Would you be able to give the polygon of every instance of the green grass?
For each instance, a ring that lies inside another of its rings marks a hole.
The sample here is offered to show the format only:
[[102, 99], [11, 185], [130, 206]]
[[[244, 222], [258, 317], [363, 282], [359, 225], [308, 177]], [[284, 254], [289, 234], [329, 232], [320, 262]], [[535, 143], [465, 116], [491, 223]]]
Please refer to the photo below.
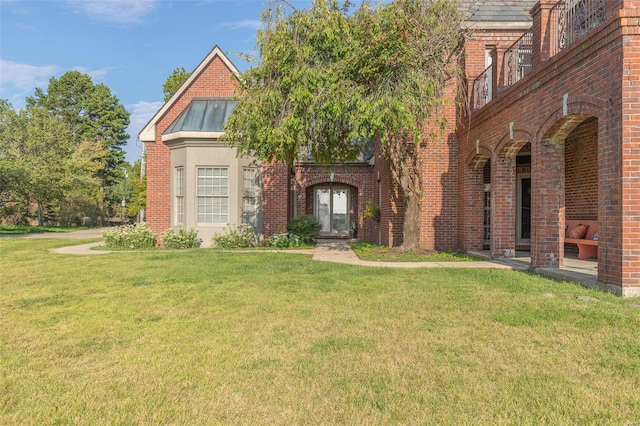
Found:
[[55, 233], [64, 232], [70, 232], [89, 229], [85, 227], [70, 227], [48, 226], [44, 226], [40, 227], [36, 226], [20, 225], [21, 226], [9, 225], [0, 225], [0, 234], [23, 234], [34, 233], [57, 232]]
[[348, 243], [361, 260], [371, 261], [394, 262], [457, 262], [477, 261], [481, 259], [465, 253], [460, 253], [452, 251], [448, 251], [433, 253], [426, 253], [404, 252], [387, 247], [365, 242], [353, 242]]
[[[76, 240], [0, 239], [0, 425], [82, 424], [471, 424], [631, 424], [640, 420], [640, 308], [637, 300], [625, 300], [570, 284], [553, 282], [535, 275], [502, 270], [369, 268], [312, 261], [309, 256], [263, 252], [237, 253], [208, 250], [162, 251], [76, 256], [51, 253], [50, 248], [85, 242]], [[595, 300], [577, 298], [586, 294]]]

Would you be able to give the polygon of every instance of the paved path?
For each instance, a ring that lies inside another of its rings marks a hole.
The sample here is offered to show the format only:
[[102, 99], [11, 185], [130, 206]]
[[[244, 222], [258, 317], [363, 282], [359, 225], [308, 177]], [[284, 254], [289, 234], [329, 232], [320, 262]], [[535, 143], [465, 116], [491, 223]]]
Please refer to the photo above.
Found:
[[[315, 249], [297, 250], [283, 250], [278, 252], [314, 255], [312, 260], [373, 267], [414, 268], [486, 268], [509, 269], [528, 269], [525, 267], [520, 268], [516, 265], [498, 261], [456, 262], [381, 262], [360, 260], [355, 253], [349, 246], [346, 240], [327, 240], [318, 240]], [[7, 235], [7, 237], [20, 238], [45, 238], [70, 239], [101, 238], [103, 230], [109, 228], [100, 228], [64, 233], [54, 233]], [[94, 250], [90, 248], [105, 244], [102, 241], [58, 248], [52, 251], [62, 254], [85, 255], [96, 255], [112, 253], [105, 250]]]
[[[486, 268], [509, 269], [520, 269], [504, 262], [496, 261], [455, 262], [386, 262], [368, 261], [360, 260], [355, 253], [349, 246], [345, 240], [319, 240], [313, 253], [314, 260], [374, 267], [413, 268]], [[528, 269], [523, 267], [522, 269]]]

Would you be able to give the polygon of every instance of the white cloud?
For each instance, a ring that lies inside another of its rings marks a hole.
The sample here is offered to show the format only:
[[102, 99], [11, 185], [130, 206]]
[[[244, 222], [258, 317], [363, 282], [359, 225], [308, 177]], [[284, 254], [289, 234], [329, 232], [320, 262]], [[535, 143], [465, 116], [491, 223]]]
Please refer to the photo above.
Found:
[[127, 108], [131, 115], [130, 119], [130, 123], [126, 131], [131, 135], [127, 145], [125, 148], [127, 161], [133, 162], [142, 156], [142, 143], [138, 141], [138, 134], [149, 121], [157, 111], [161, 108], [164, 103], [159, 101], [153, 102], [141, 101], [135, 104], [128, 105]]
[[[57, 65], [52, 65], [38, 66], [10, 61], [0, 60], [0, 98], [8, 98], [15, 108], [19, 109], [23, 107], [25, 103], [24, 99], [28, 96], [33, 95], [36, 88], [40, 88], [46, 91], [50, 78], [54, 77], [58, 77], [69, 70]], [[74, 67], [73, 70], [79, 71], [90, 76], [95, 83], [104, 80], [108, 72], [115, 68], [108, 68], [92, 70], [85, 67]]]
[[157, 0], [69, 0], [67, 3], [74, 9], [79, 12], [86, 14], [90, 18], [111, 23], [124, 24], [132, 24], [140, 22], [157, 6]]
[[232, 29], [244, 29], [248, 28], [256, 31], [261, 28], [263, 24], [261, 20], [255, 19], [244, 19], [244, 20], [222, 23], [219, 25]]
[[0, 86], [10, 85], [19, 90], [31, 90], [36, 87], [46, 87], [49, 79], [57, 74], [61, 71], [60, 67], [55, 65], [37, 66], [27, 64], [23, 64], [4, 60], [0, 60]]

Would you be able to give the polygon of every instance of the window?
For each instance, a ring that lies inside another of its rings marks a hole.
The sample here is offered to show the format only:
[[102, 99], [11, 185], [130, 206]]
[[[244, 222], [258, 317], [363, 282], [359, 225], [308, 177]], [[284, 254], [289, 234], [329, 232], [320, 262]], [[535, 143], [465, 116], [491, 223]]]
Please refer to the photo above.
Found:
[[184, 194], [185, 190], [184, 173], [184, 167], [176, 167], [175, 170], [175, 221], [177, 225], [184, 225], [184, 213], [185, 205]]
[[197, 170], [197, 201], [198, 205], [197, 218], [197, 223], [221, 223], [226, 224], [228, 221], [228, 168], [204, 167], [199, 167]]
[[257, 188], [258, 190], [257, 174], [255, 169], [247, 168], [243, 170], [243, 187], [242, 210], [242, 223], [254, 227], [256, 226], [257, 210]]

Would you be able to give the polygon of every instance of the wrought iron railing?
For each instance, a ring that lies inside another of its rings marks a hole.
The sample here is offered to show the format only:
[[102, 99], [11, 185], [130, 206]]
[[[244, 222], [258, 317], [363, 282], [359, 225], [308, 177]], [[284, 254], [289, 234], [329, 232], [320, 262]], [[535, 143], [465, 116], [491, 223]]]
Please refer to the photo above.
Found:
[[475, 79], [473, 83], [472, 102], [472, 109], [475, 110], [487, 104], [492, 98], [492, 84], [493, 66], [491, 65], [485, 69], [482, 74]]
[[508, 87], [514, 84], [521, 79], [531, 73], [532, 67], [533, 30], [529, 29], [526, 33], [517, 40], [505, 53], [503, 60], [503, 68], [504, 86]]
[[595, 27], [606, 20], [606, 0], [561, 0], [551, 9], [550, 16], [550, 21], [552, 25], [556, 26], [556, 31], [552, 31], [551, 35], [555, 37], [555, 41], [551, 46], [551, 56], [557, 53], [573, 43], [589, 32]]

